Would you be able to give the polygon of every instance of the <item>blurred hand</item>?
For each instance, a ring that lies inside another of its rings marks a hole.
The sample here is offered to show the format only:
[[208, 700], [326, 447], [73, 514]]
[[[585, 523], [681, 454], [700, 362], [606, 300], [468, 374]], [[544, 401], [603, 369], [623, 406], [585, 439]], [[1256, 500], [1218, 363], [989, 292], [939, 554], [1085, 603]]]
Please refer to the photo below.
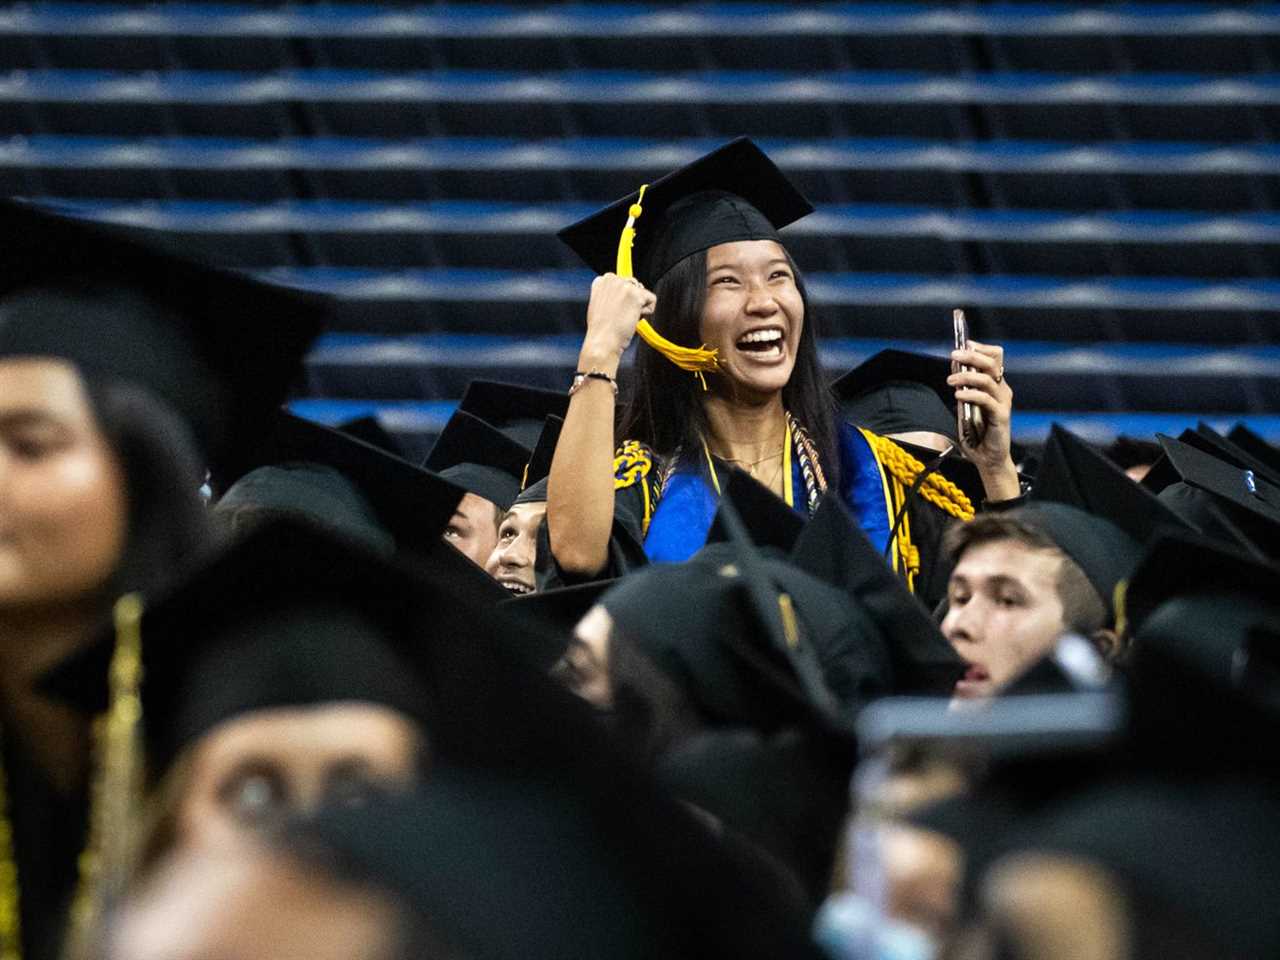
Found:
[[988, 499], [993, 500], [1011, 499], [1019, 495], [1019, 483], [1011, 452], [1011, 424], [1013, 404], [1013, 392], [1004, 376], [1004, 352], [1001, 346], [970, 341], [968, 349], [952, 351], [953, 371], [947, 382], [956, 389], [956, 401], [972, 403], [982, 411], [985, 429], [981, 442], [975, 447], [969, 446], [961, 434], [961, 445], [966, 457], [974, 463], [982, 476]]
[[595, 278], [592, 284], [587, 313], [587, 331], [582, 350], [584, 361], [599, 365], [610, 365], [614, 368], [633, 338], [639, 321], [653, 314], [657, 297], [636, 280], [607, 273]]

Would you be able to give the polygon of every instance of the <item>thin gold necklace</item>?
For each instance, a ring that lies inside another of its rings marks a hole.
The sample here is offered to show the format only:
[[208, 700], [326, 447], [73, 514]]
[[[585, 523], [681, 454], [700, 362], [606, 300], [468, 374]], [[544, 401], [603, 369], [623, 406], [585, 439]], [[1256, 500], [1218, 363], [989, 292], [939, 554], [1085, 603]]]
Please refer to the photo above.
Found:
[[751, 461], [735, 458], [721, 456], [720, 458], [723, 462], [738, 464], [749, 469], [771, 460], [782, 458], [782, 450], [767, 455], [756, 460]]

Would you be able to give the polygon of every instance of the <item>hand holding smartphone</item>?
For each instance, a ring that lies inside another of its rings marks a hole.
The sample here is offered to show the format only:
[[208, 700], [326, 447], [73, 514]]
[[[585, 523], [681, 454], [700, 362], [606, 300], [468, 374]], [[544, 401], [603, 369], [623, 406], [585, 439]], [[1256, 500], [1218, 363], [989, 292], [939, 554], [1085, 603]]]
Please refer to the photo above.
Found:
[[[976, 448], [981, 444], [985, 431], [985, 424], [981, 409], [972, 403], [960, 401], [957, 405], [957, 419], [959, 435], [964, 445], [971, 448]], [[963, 309], [954, 309], [953, 314], [953, 331], [954, 349], [959, 350], [968, 349], [968, 333], [967, 320]], [[972, 367], [961, 365], [953, 361], [953, 372], [972, 371]]]

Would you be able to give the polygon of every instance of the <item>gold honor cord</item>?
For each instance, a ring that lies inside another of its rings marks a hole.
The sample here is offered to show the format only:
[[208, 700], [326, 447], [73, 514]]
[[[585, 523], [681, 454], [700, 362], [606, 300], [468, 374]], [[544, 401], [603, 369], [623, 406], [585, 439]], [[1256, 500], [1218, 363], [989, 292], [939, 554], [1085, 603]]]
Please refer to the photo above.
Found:
[[[642, 318], [637, 325], [637, 332], [645, 342], [679, 368], [697, 374], [706, 390], [703, 374], [718, 371], [718, 351], [706, 348], [705, 344], [698, 348], [683, 347], [670, 341], [657, 332], [648, 320]], [[636, 232], [635, 223], [643, 212], [642, 201], [649, 184], [641, 185], [637, 202], [630, 206], [627, 221], [620, 236], [616, 260], [616, 272], [619, 277], [633, 278], [632, 249]]]
[[135, 816], [142, 788], [141, 750], [138, 738], [142, 713], [140, 693], [143, 672], [141, 626], [143, 603], [137, 592], [121, 596], [114, 607], [115, 648], [109, 669], [109, 704], [107, 712], [94, 726], [97, 767], [91, 793], [91, 808], [88, 843], [80, 858], [79, 883], [71, 907], [70, 928], [64, 957], [74, 960], [87, 957], [96, 938], [104, 911], [121, 893], [133, 866]]
[[7, 783], [2, 763], [0, 763], [0, 960], [22, 960], [21, 929], [19, 881], [13, 838], [12, 824], [9, 816]]

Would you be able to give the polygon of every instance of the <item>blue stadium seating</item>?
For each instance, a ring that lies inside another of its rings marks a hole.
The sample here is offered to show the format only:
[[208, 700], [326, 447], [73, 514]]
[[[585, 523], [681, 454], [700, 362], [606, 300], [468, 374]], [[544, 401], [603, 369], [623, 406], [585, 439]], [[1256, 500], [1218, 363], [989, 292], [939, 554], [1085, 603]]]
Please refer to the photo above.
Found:
[[340, 326], [315, 350], [300, 411], [328, 421], [371, 409], [420, 448], [439, 427], [468, 376], [509, 376], [556, 387], [571, 369], [589, 276], [553, 238], [558, 226], [738, 133], [754, 135], [817, 203], [819, 212], [787, 231], [821, 314], [825, 364], [835, 374], [889, 342], [944, 349], [951, 305], [968, 306], [976, 336], [1005, 342], [1019, 406], [1018, 435], [1034, 440], [1056, 415], [1098, 437], [1242, 418], [1280, 440], [1280, 3], [565, 3], [534, 6], [460, 3], [96, 3], [30, 3], [0, 10], [0, 190], [115, 223], [168, 232], [237, 266], [340, 297]]

